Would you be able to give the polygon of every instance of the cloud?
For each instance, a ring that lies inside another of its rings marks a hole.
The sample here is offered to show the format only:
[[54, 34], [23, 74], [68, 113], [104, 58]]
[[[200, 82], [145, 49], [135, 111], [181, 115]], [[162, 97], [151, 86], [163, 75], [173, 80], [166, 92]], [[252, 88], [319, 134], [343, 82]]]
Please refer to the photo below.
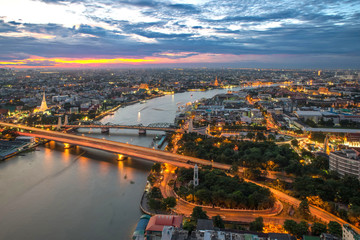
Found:
[[[228, 56], [261, 56], [261, 58], [249, 57], [241, 57], [250, 62], [259, 61], [267, 56], [278, 59], [283, 59], [286, 64], [285, 56], [332, 56], [333, 62], [337, 54], [346, 63], [353, 64], [354, 56], [360, 53], [359, 37], [360, 27], [359, 19], [360, 13], [360, 2], [355, 0], [340, 1], [332, 0], [282, 0], [278, 1], [264, 0], [213, 0], [189, 1], [167, 0], [47, 0], [38, 1], [32, 0], [14, 0], [0, 4], [0, 45], [4, 46], [0, 53], [0, 61], [16, 60], [20, 57], [39, 56], [46, 58], [105, 58], [109, 59], [122, 58], [158, 58], [165, 59], [173, 63], [185, 64], [190, 59], [205, 63], [208, 58], [223, 64], [221, 57], [226, 57], [236, 62], [241, 58]], [[26, 11], [18, 11], [19, 4], [26, 7]], [[301, 57], [307, 61], [311, 58]]]

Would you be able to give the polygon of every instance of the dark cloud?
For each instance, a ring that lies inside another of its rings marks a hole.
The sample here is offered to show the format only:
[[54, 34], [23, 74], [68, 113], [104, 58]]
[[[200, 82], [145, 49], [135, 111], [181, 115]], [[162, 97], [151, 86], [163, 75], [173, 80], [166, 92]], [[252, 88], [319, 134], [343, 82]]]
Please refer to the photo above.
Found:
[[[60, 56], [65, 57], [93, 57], [97, 55], [118, 56], [160, 56], [164, 52], [178, 53], [183, 52], [212, 53], [219, 54], [302, 55], [331, 56], [327, 63], [338, 54], [344, 60], [349, 55], [349, 60], [360, 53], [360, 24], [358, 20], [360, 15], [360, 3], [356, 0], [339, 1], [335, 0], [283, 0], [279, 1], [265, 0], [245, 0], [211, 1], [201, 5], [172, 3], [168, 1], [134, 0], [84, 0], [41, 0], [50, 4], [68, 4], [76, 2], [84, 4], [87, 8], [85, 16], [99, 24], [95, 26], [88, 24], [83, 24], [69, 28], [59, 24], [34, 24], [0, 20], [0, 46], [7, 46], [1, 50], [0, 57], [16, 59], [20, 56], [33, 55], [48, 57]], [[107, 16], [95, 15], [95, 11], [105, 6], [130, 7], [137, 10], [141, 15], [157, 19], [152, 22], [143, 22], [132, 19], [120, 20]], [[15, 37], [1, 33], [18, 33], [23, 31], [57, 36], [50, 40], [33, 37]], [[172, 58], [180, 58], [185, 56], [173, 54]], [[299, 60], [309, 58], [304, 57]]]

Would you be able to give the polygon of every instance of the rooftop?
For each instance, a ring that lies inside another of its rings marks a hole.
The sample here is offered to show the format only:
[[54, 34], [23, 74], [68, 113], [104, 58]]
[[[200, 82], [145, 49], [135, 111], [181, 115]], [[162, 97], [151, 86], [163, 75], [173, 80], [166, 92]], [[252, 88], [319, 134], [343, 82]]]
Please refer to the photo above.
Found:
[[164, 226], [173, 226], [178, 228], [181, 227], [182, 222], [183, 218], [182, 216], [174, 215], [156, 215], [151, 217], [149, 222], [146, 228], [146, 231], [159, 231], [159, 232], [163, 230]]

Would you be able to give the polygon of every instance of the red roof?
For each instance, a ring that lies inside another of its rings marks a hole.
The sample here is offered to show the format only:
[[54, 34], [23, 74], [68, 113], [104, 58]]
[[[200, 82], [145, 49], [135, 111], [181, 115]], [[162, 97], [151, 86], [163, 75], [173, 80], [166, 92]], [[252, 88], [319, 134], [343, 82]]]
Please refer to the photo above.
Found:
[[183, 218], [182, 216], [174, 215], [156, 215], [152, 217], [151, 217], [149, 222], [146, 228], [146, 231], [162, 231], [164, 226], [172, 226], [180, 228], [179, 227], [181, 226]]

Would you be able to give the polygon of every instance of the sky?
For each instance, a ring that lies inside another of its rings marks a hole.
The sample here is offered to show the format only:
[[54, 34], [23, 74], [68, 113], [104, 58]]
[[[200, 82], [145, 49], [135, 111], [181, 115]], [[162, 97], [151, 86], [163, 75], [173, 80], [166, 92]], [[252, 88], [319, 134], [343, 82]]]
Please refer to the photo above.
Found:
[[129, 67], [244, 67], [267, 68], [351, 68], [360, 69], [360, 0], [354, 0], [188, 0], [0, 0], [0, 67], [25, 68], [52, 67], [56, 68]]

